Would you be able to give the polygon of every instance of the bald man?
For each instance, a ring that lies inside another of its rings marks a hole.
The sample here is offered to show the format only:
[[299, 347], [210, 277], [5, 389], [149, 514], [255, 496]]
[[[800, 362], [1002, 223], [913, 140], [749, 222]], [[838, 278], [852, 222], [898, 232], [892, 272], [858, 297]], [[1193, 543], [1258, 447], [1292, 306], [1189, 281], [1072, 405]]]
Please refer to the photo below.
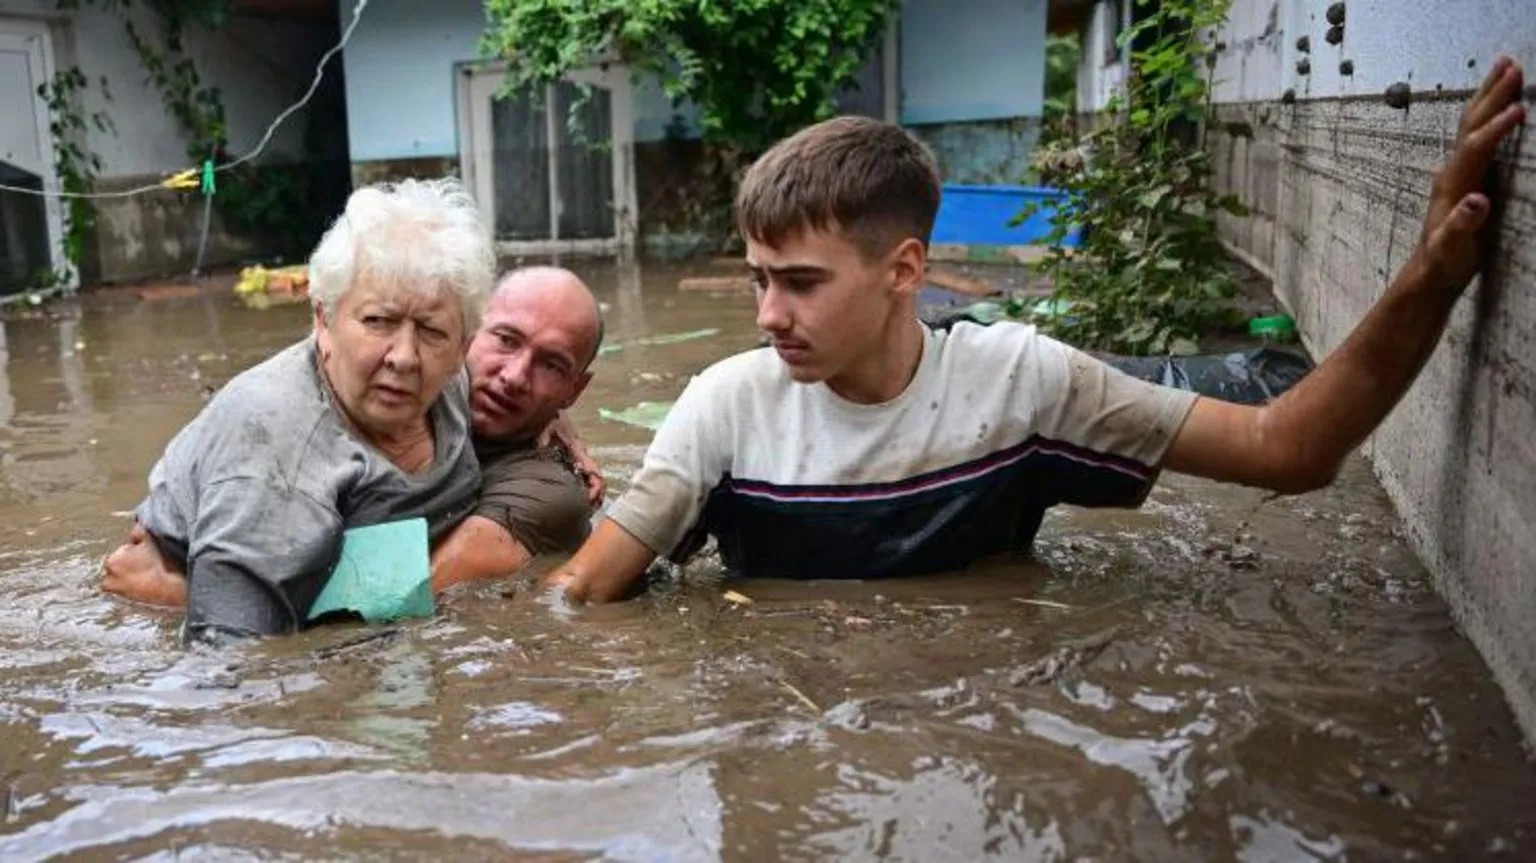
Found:
[[[492, 296], [467, 353], [474, 443], [482, 477], [481, 498], [475, 511], [433, 549], [431, 560], [434, 592], [465, 581], [509, 575], [537, 554], [575, 551], [587, 537], [591, 513], [602, 494], [602, 479], [561, 412], [575, 403], [592, 378], [590, 367], [602, 340], [601, 310], [589, 289], [574, 273], [556, 267], [531, 267], [504, 275]], [[133, 538], [108, 557], [104, 566], [102, 589], [138, 601], [170, 607], [185, 606], [186, 580], [143, 535]]]
[[540, 445], [540, 433], [558, 422], [562, 411], [574, 404], [591, 380], [590, 364], [596, 356], [603, 335], [597, 301], [577, 276], [557, 267], [533, 267], [512, 272], [504, 278], [488, 303], [481, 326], [468, 350], [467, 364], [471, 380], [470, 409], [482, 475], [482, 496], [477, 510], [433, 552], [433, 587], [437, 592], [462, 581], [506, 575], [539, 553], [575, 551], [587, 537], [592, 504], [587, 483], [564, 445]]

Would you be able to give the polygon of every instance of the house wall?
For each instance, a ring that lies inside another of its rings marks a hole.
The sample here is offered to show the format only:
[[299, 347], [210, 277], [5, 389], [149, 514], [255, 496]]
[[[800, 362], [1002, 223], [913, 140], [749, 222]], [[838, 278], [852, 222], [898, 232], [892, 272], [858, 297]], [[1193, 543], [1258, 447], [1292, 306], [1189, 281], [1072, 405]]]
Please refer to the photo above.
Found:
[[[479, 44], [487, 26], [482, 0], [438, 0], [429, 4], [411, 0], [371, 0], [343, 56], [346, 70], [350, 152], [355, 181], [366, 182], [456, 170], [458, 158], [455, 65], [484, 58]], [[674, 114], [673, 106], [654, 80], [644, 80], [635, 88], [636, 141], [661, 141]], [[351, 4], [341, 3], [342, 27], [351, 21]], [[692, 111], [682, 108], [685, 124], [692, 120]]]
[[1028, 170], [1029, 156], [1039, 138], [1044, 96], [1044, 64], [1047, 3], [1043, 0], [970, 0], [962, 4], [937, 0], [905, 0], [900, 11], [900, 121], [931, 146], [947, 183], [1018, 183]]
[[[1273, 275], [1277, 295], [1293, 312], [1315, 356], [1337, 347], [1415, 248], [1433, 169], [1443, 160], [1463, 104], [1497, 51], [1508, 52], [1536, 72], [1536, 20], [1527, 4], [1493, 0], [1418, 0], [1410, 13], [1397, 1], [1350, 1], [1341, 45], [1327, 44], [1326, 0], [1237, 0], [1221, 39], [1226, 45], [1214, 71], [1219, 120], [1210, 130], [1220, 186], [1240, 193], [1256, 212], [1252, 219], [1223, 219], [1222, 236], [1245, 257]], [[1536, 513], [1536, 264], [1536, 131], [1529, 120], [1519, 147], [1506, 148], [1500, 163], [1507, 203], [1488, 270], [1457, 306], [1445, 337], [1411, 392], [1366, 445], [1381, 480], [1404, 518], [1415, 545], [1461, 625], [1486, 658], [1530, 739], [1536, 740]], [[1415, 95], [1406, 111], [1387, 106], [1381, 95], [1396, 82], [1410, 83]], [[1302, 35], [1310, 38], [1310, 54], [1297, 50]], [[1353, 75], [1340, 73], [1343, 60], [1353, 61]], [[1296, 69], [1303, 58], [1311, 65], [1306, 75]]]
[[[159, 93], [152, 86], [125, 32], [122, 14], [87, 6], [73, 13], [60, 13], [54, 0], [0, 0], [0, 17], [46, 22], [50, 29], [55, 69], [77, 66], [92, 84], [83, 92], [81, 108], [86, 117], [100, 110], [111, 118], [116, 130], [101, 131], [89, 124], [80, 143], [102, 158], [97, 191], [118, 191], [156, 182], [168, 173], [190, 167], [185, 135], [168, 113]], [[183, 40], [205, 84], [219, 87], [224, 101], [232, 148], [243, 153], [255, 145], [273, 117], [299, 97], [308, 84], [316, 61], [334, 35], [329, 29], [300, 21], [236, 18], [217, 34], [190, 29]], [[87, 279], [126, 280], [191, 269], [201, 225], [201, 201], [197, 196], [167, 192], [96, 201], [98, 225], [83, 267]], [[294, 163], [305, 159], [307, 112], [299, 112], [277, 131], [265, 152], [263, 163]], [[207, 264], [234, 261], [259, 250], [254, 240], [231, 236], [215, 213]], [[139, 3], [126, 10], [142, 34], [158, 33], [154, 17]], [[99, 82], [103, 77], [109, 82], [105, 92]]]
[[1085, 114], [1105, 109], [1111, 95], [1122, 85], [1125, 66], [1116, 45], [1116, 35], [1128, 20], [1129, 0], [1101, 0], [1094, 5], [1087, 27], [1082, 34], [1082, 50], [1077, 79], [1076, 92], [1079, 114]]

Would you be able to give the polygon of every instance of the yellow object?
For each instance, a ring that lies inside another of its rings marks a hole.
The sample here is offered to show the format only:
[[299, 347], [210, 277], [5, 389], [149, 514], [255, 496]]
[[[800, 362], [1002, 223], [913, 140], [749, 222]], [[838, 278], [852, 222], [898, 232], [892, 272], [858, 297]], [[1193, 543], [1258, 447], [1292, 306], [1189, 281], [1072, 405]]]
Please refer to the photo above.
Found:
[[177, 189], [196, 189], [201, 187], [202, 181], [199, 175], [199, 169], [195, 168], [179, 172], [164, 180], [161, 184], [164, 188]]
[[309, 278], [307, 265], [301, 264], [270, 270], [259, 265], [243, 268], [235, 287], [235, 293], [246, 305], [256, 308], [267, 308], [273, 305], [302, 302], [308, 299]]
[[723, 594], [723, 598], [732, 603], [740, 605], [750, 605], [753, 601], [750, 597], [733, 590], [726, 590]]

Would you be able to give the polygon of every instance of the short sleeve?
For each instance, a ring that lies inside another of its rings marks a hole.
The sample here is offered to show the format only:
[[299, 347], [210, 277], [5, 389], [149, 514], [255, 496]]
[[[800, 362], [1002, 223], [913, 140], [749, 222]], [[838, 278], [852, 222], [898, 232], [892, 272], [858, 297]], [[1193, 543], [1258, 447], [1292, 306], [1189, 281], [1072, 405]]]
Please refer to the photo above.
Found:
[[699, 520], [709, 495], [721, 481], [729, 466], [728, 436], [730, 403], [729, 395], [721, 392], [721, 378], [707, 371], [690, 382], [660, 427], [627, 491], [611, 507], [606, 516], [658, 555], [669, 556]]
[[533, 555], [575, 551], [585, 540], [589, 531], [591, 513], [585, 486], [579, 476], [556, 459], [535, 451], [506, 457], [504, 462], [483, 465], [484, 483], [475, 514], [499, 523]]
[[289, 633], [298, 630], [336, 562], [341, 546], [342, 523], [335, 510], [290, 487], [250, 478], [232, 478], [209, 484], [200, 493], [199, 512], [188, 551], [188, 606], [184, 636], [189, 640], [218, 641], [224, 638]]
[[[1132, 505], [1139, 503], [1155, 480], [1163, 457], [1197, 399], [1197, 394], [1135, 379], [1083, 352], [1042, 335], [1037, 337], [1033, 365], [1041, 378], [1033, 384], [1040, 395], [1033, 422], [1044, 448], [1056, 447], [1061, 456], [1075, 461], [1082, 472], [1081, 488], [1065, 490], [1060, 497], [1063, 502], [1091, 505]], [[1102, 477], [1102, 493], [1096, 492], [1089, 480]]]

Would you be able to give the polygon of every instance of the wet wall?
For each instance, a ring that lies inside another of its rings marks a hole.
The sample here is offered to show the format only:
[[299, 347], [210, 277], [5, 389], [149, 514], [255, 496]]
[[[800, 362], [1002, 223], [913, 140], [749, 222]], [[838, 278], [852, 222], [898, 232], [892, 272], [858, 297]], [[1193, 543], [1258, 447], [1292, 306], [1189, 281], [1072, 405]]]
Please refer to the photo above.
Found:
[[[1460, 109], [1498, 51], [1509, 53], [1536, 72], [1536, 19], [1529, 4], [1502, 0], [1435, 0], [1415, 3], [1236, 0], [1214, 72], [1219, 119], [1210, 132], [1222, 186], [1239, 193], [1255, 212], [1250, 219], [1225, 219], [1222, 235], [1241, 256], [1273, 276], [1277, 296], [1294, 312], [1310, 348], [1319, 356], [1336, 347], [1388, 284], [1415, 246], [1433, 171], [1452, 143]], [[1520, 141], [1506, 147], [1499, 162], [1505, 205], [1488, 269], [1459, 302], [1441, 345], [1412, 390], [1366, 447], [1383, 484], [1406, 521], [1414, 547], [1436, 576], [1438, 587], [1503, 686], [1530, 740], [1536, 739], [1536, 484], [1536, 374], [1536, 154], [1529, 120]]]

